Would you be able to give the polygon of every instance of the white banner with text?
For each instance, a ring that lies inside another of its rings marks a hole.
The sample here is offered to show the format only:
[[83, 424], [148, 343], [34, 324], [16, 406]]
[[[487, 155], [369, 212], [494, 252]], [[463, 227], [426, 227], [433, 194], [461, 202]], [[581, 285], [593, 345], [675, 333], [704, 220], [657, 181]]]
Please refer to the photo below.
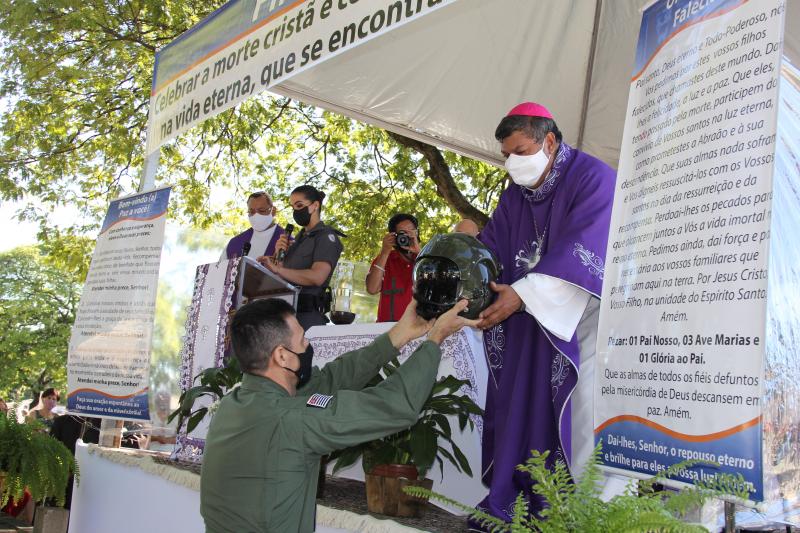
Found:
[[676, 479], [687, 484], [710, 479], [718, 473], [741, 474], [752, 500], [763, 500], [762, 415], [767, 297], [767, 271], [784, 5], [780, 1], [714, 0], [705, 1], [659, 0], [644, 10], [628, 104], [611, 225], [598, 338], [598, 367], [595, 384], [595, 436], [602, 445], [601, 462], [608, 468], [651, 475], [684, 460], [704, 461], [683, 470]]
[[108, 418], [149, 420], [148, 394], [151, 344], [161, 256], [170, 188], [163, 188], [118, 199], [111, 202], [97, 241], [72, 330], [68, 353], [68, 389], [67, 410], [72, 413]]
[[311, 67], [456, 1], [448, 0], [359, 1], [353, 0], [232, 0], [157, 53], [149, 111], [146, 154], [150, 155], [166, 142], [205, 120]]

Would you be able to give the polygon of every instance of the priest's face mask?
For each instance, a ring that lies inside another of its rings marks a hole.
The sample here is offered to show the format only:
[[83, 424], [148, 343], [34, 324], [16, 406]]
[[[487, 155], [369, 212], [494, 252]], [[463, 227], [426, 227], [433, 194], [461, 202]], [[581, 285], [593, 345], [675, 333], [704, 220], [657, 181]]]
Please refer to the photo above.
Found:
[[542, 141], [538, 142], [522, 131], [518, 130], [502, 140], [501, 152], [506, 158], [505, 166], [513, 181], [518, 185], [531, 188], [537, 188], [544, 178], [553, 153], [555, 137], [552, 133], [548, 133]]
[[264, 231], [272, 225], [274, 218], [274, 208], [270, 198], [266, 193], [260, 192], [252, 194], [247, 202], [248, 210], [248, 218], [254, 230], [259, 232]]

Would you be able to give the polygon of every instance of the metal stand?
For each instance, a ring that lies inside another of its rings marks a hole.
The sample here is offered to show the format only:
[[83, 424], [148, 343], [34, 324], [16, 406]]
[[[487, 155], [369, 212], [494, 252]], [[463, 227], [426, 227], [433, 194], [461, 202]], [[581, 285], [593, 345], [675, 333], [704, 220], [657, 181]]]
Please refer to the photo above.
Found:
[[731, 502], [725, 501], [724, 504], [725, 530], [724, 528], [725, 533], [735, 533], [736, 528], [735, 519], [735, 504]]
[[104, 419], [101, 420], [99, 440], [99, 444], [104, 447], [115, 448], [120, 448], [121, 444], [123, 427], [123, 420]]

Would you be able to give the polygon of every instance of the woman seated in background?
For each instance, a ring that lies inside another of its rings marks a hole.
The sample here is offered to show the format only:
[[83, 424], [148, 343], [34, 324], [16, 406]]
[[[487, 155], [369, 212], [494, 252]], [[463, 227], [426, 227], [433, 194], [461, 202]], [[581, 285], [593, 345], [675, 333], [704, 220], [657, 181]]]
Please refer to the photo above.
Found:
[[52, 411], [57, 405], [60, 398], [59, 392], [53, 388], [48, 388], [40, 394], [39, 401], [32, 406], [26, 416], [26, 421], [33, 421], [37, 420], [43, 423], [49, 430], [52, 426], [53, 422], [57, 415]]

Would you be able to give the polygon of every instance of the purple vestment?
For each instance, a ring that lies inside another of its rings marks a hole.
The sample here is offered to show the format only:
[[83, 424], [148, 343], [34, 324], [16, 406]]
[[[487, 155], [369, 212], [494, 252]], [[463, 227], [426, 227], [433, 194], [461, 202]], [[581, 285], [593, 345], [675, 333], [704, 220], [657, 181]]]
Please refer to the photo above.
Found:
[[[242, 254], [244, 244], [251, 241], [254, 230], [250, 227], [249, 229], [237, 235], [230, 240], [226, 248], [226, 255], [229, 260]], [[284, 234], [284, 230], [280, 225], [276, 225], [275, 230], [265, 251], [258, 255], [272, 256], [275, 251], [275, 246], [277, 241], [282, 234]]]
[[[533, 449], [541, 451], [549, 450], [551, 459], [562, 459], [569, 465], [571, 450], [569, 400], [578, 378], [579, 348], [575, 334], [569, 343], [561, 340], [542, 328], [532, 315], [519, 311], [483, 334], [490, 372], [483, 435], [483, 480], [491, 490], [479, 507], [504, 520], [510, 520], [515, 498], [522, 491], [530, 495], [530, 481], [527, 475], [515, 470], [516, 465], [524, 463]], [[499, 283], [510, 284], [533, 272], [557, 277], [600, 298], [615, 179], [615, 171], [601, 161], [562, 143], [559, 148], [552, 169], [541, 186], [534, 191], [512, 184], [503, 192], [497, 207], [478, 238], [497, 253], [504, 269]], [[541, 257], [534, 266], [537, 242], [543, 235]], [[531, 510], [538, 510], [541, 504], [531, 499]]]

